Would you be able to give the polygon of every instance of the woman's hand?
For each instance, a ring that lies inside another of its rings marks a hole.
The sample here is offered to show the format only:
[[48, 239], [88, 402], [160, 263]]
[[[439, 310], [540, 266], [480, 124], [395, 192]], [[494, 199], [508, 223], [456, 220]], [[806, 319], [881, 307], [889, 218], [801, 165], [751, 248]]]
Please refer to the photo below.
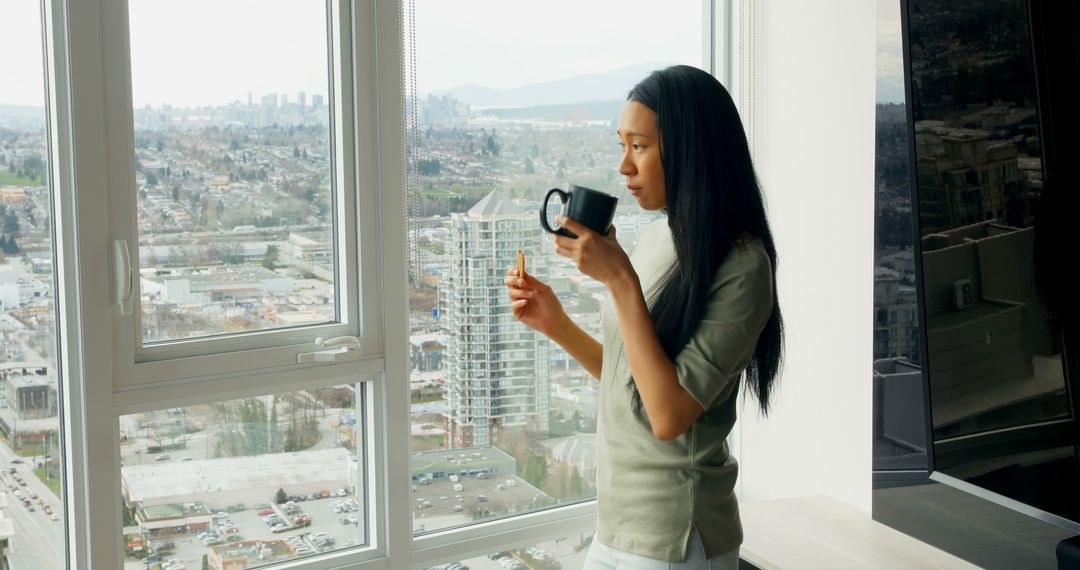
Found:
[[599, 234], [570, 217], [558, 216], [555, 221], [578, 236], [577, 239], [558, 235], [554, 239], [555, 249], [558, 254], [572, 259], [582, 273], [610, 287], [618, 280], [636, 276], [628, 256], [616, 239], [616, 228], [612, 225], [607, 235]]
[[504, 282], [507, 286], [513, 314], [520, 322], [550, 337], [566, 317], [563, 307], [550, 286], [540, 281], [526, 272], [524, 279], [519, 278], [517, 267], [511, 267], [507, 272], [507, 276]]

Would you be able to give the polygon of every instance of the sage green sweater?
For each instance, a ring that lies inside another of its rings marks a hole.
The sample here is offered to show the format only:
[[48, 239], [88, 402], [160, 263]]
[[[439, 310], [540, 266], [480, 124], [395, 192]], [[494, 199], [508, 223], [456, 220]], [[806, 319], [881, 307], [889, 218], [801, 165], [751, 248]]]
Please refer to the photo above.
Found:
[[[679, 382], [706, 410], [685, 433], [667, 442], [655, 438], [644, 409], [635, 414], [627, 382], [631, 375], [615, 310], [610, 298], [602, 305], [603, 363], [600, 384], [597, 460], [598, 538], [604, 545], [642, 556], [672, 562], [683, 562], [692, 527], [698, 528], [708, 559], [740, 546], [743, 536], [734, 489], [739, 468], [725, 441], [735, 422], [740, 380], [773, 307], [773, 280], [770, 261], [760, 238], [735, 244], [713, 279], [704, 316], [692, 339], [674, 360]], [[666, 217], [647, 226], [631, 259], [651, 308], [650, 290], [671, 264], [676, 255]]]

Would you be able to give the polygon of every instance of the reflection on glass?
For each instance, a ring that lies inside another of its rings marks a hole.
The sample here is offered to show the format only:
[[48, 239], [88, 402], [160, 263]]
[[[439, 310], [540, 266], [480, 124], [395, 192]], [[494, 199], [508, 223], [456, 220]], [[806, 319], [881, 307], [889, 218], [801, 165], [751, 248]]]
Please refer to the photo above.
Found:
[[0, 83], [0, 568], [28, 568], [55, 570], [66, 568], [63, 488], [62, 483], [63, 464], [60, 423], [63, 382], [57, 367], [57, 349], [54, 257], [49, 156], [40, 3], [32, 1], [0, 2], [0, 51], [3, 55], [4, 78]]
[[939, 469], [1019, 500], [1032, 501], [1038, 508], [1076, 519], [1076, 491], [1071, 484], [1039, 496], [1028, 496], [1017, 482], [1032, 479], [1053, 486], [1076, 476], [1076, 458], [1063, 460], [1058, 451], [1029, 448], [1027, 453], [1000, 454], [1010, 445], [1028, 438], [1007, 432], [994, 433], [1002, 428], [1048, 429], [1051, 436], [1070, 427], [1036, 424], [1069, 417], [1060, 342], [1036, 293], [1033, 276], [1034, 214], [1044, 188], [1030, 32], [1024, 4], [1006, 1], [957, 3], [934, 0], [909, 1], [911, 67], [923, 289], [933, 433]]
[[[935, 435], [945, 437], [1059, 417], [1067, 414], [1060, 351], [1047, 325], [1047, 313], [1036, 296], [1032, 277], [1033, 213], [1043, 187], [1030, 42], [1024, 9], [1013, 2], [994, 2], [976, 10], [935, 11], [936, 2], [918, 2], [912, 6], [912, 50], [919, 205]], [[943, 25], [949, 33], [929, 33]]]
[[[690, 3], [661, 11], [610, 2], [545, 4], [543, 9], [493, 2], [481, 27], [470, 12], [418, 1], [416, 23], [418, 127], [416, 131], [417, 171], [421, 203], [414, 238], [420, 247], [418, 280], [410, 290], [413, 529], [418, 534], [595, 497], [597, 384], [564, 350], [512, 317], [503, 280], [519, 249], [526, 254], [526, 270], [552, 286], [570, 317], [594, 337], [601, 334], [599, 307], [606, 292], [602, 285], [581, 275], [571, 261], [553, 254], [551, 239], [538, 222], [541, 202], [548, 189], [574, 183], [621, 197], [615, 221], [619, 241], [631, 252], [642, 229], [660, 214], [642, 211], [631, 198], [618, 171], [619, 150], [615, 124], [629, 88], [653, 69], [670, 64], [700, 62], [700, 10]], [[605, 31], [637, 24], [626, 18], [647, 9], [655, 16], [658, 46], [640, 49], [665, 59], [642, 64], [641, 53], [607, 49], [623, 40], [602, 35], [595, 23], [603, 17]], [[521, 87], [499, 88], [502, 78], [483, 58], [505, 58], [508, 71], [521, 71]], [[571, 9], [579, 18], [557, 18], [558, 36], [549, 35], [541, 24], [522, 31], [521, 20], [540, 22]], [[472, 60], [467, 44], [447, 59], [442, 41], [459, 41], [463, 36], [486, 48]], [[585, 42], [571, 49], [563, 39], [569, 34]], [[586, 52], [593, 56], [584, 67], [579, 57]], [[468, 84], [491, 85], [491, 89], [459, 87]], [[502, 33], [514, 29], [512, 41]]]
[[367, 527], [363, 459], [363, 419], [358, 395], [364, 386], [356, 384], [272, 395], [120, 416], [121, 468], [126, 553], [129, 560], [151, 564], [175, 559], [189, 568], [226, 568], [250, 568], [365, 543]]
[[130, 3], [139, 247], [143, 341], [152, 342], [336, 321], [333, 207], [328, 105], [325, 96], [329, 91], [326, 3], [211, 2], [204, 0], [167, 4], [137, 0]]

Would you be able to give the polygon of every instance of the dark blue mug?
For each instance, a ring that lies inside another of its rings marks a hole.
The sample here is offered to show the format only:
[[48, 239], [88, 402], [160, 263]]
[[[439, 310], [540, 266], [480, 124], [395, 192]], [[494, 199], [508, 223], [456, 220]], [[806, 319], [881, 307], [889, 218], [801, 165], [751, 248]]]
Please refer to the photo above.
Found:
[[547, 219], [547, 208], [550, 197], [554, 194], [558, 194], [563, 205], [562, 215], [575, 220], [598, 233], [606, 235], [610, 228], [615, 213], [618, 197], [584, 187], [569, 184], [566, 191], [554, 187], [548, 191], [543, 201], [540, 211], [540, 218], [543, 228], [548, 232], [573, 238], [577, 235], [563, 227], [552, 228]]

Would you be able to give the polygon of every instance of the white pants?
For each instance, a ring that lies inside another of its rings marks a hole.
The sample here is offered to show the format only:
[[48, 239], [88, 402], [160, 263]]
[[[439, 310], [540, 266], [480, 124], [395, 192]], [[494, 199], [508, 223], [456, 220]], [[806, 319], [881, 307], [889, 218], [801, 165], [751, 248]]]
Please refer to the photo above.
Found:
[[645, 557], [618, 550], [602, 544], [595, 534], [583, 565], [583, 570], [738, 570], [739, 547], [708, 560], [704, 559], [704, 548], [696, 528], [692, 530], [686, 558], [684, 562], [674, 563]]

